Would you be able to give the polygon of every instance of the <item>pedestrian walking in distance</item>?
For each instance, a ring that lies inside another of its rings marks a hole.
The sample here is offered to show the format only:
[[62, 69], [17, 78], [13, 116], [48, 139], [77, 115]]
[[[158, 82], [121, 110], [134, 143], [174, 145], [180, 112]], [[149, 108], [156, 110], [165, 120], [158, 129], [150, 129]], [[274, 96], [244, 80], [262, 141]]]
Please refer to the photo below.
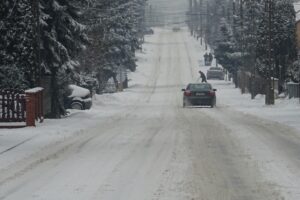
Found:
[[213, 56], [212, 53], [209, 53], [208, 57], [209, 59], [210, 64], [213, 60]]
[[207, 82], [205, 74], [201, 71], [199, 71], [201, 79], [202, 79], [202, 83], [205, 82], [206, 83]]

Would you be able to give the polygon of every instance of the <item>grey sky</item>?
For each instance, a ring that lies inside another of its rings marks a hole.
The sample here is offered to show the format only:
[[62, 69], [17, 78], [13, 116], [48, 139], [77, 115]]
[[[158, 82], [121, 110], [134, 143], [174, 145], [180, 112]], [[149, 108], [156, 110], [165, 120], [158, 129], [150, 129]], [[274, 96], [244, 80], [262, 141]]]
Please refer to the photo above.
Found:
[[185, 14], [188, 9], [188, 0], [149, 0], [147, 4], [152, 5], [153, 15], [155, 12], [156, 18], [154, 19], [148, 19], [151, 21], [155, 21], [157, 25], [158, 24], [163, 25], [169, 25], [171, 26], [177, 24], [183, 25], [182, 24], [185, 20]]

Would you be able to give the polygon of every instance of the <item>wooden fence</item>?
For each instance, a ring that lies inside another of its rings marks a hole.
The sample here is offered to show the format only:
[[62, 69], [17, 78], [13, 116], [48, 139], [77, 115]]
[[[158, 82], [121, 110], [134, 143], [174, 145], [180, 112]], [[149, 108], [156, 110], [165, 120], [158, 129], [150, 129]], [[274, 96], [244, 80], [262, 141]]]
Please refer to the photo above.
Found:
[[43, 88], [32, 88], [34, 89], [27, 90], [25, 91], [26, 95], [26, 115], [27, 113], [26, 121], [26, 125], [29, 126], [35, 126], [35, 121], [38, 120], [42, 123], [44, 119], [43, 104]]
[[25, 92], [20, 90], [0, 90], [0, 122], [25, 122], [26, 120], [25, 115], [26, 117], [26, 105]]
[[0, 128], [10, 128], [30, 126], [35, 126], [35, 121], [38, 120], [42, 123], [44, 118], [43, 107], [43, 88], [34, 88], [34, 89], [23, 91], [24, 90], [1, 89], [0, 92]]

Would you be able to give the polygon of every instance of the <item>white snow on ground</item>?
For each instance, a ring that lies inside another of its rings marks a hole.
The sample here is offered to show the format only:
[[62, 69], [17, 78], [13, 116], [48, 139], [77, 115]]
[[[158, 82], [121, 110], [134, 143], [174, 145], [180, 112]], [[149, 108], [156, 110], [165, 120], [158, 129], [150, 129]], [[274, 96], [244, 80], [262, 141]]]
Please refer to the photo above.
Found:
[[[138, 86], [146, 85], [145, 81], [150, 77], [153, 67], [153, 61], [155, 50], [155, 45], [154, 41], [157, 41], [158, 34], [146, 37], [146, 42], [143, 47], [143, 52], [137, 52], [138, 62], [137, 72], [129, 74], [130, 83], [129, 81], [130, 88], [120, 93], [112, 94], [98, 95], [94, 98], [93, 109], [85, 111], [71, 111], [70, 115], [64, 119], [54, 120], [47, 119], [41, 124], [37, 124], [37, 128], [9, 129], [0, 129], [0, 170], [9, 166], [13, 163], [48, 147], [52, 145], [68, 139], [73, 135], [79, 135], [83, 133], [85, 129], [94, 127], [100, 120], [112, 117], [112, 122], [117, 113], [121, 113], [126, 109], [126, 105], [132, 105], [132, 101], [137, 101], [143, 92], [143, 87]], [[258, 96], [252, 101], [249, 94], [241, 95], [239, 90], [234, 88], [232, 83], [224, 81], [210, 81], [218, 91], [217, 92], [218, 101], [217, 103], [219, 108], [224, 108], [228, 110], [234, 110], [232, 116], [235, 112], [240, 112], [260, 118], [277, 122], [300, 130], [300, 105], [297, 99], [283, 99], [277, 100], [275, 106], [264, 106], [264, 96]], [[264, 144], [251, 134], [253, 133], [251, 129], [243, 131], [239, 134], [239, 126], [231, 121], [224, 118], [224, 123], [228, 122], [232, 127], [233, 134], [235, 134], [247, 150], [250, 155], [257, 159], [258, 167], [268, 175], [270, 180], [275, 180], [284, 186], [288, 185], [294, 187], [298, 185], [298, 181], [289, 172], [297, 169], [288, 169], [286, 166], [287, 160], [281, 159], [285, 155], [280, 155], [280, 149], [276, 152], [271, 152], [269, 147], [262, 148]], [[195, 68], [191, 70], [190, 75], [182, 74], [184, 83], [197, 81], [198, 77], [197, 71], [200, 69], [205, 72], [209, 67], [202, 67], [204, 50], [194, 38], [189, 37], [186, 42], [186, 50], [189, 50], [189, 60]], [[218, 118], [218, 110], [212, 111], [211, 115]], [[161, 29], [154, 29], [155, 32], [166, 31]], [[274, 159], [266, 161], [268, 157]], [[294, 174], [298, 175], [297, 170]], [[192, 80], [188, 79], [192, 76]], [[297, 193], [297, 191], [292, 192]]]
[[214, 83], [215, 87], [219, 89], [218, 94], [219, 104], [221, 104], [244, 113], [253, 115], [281, 123], [295, 128], [300, 130], [300, 104], [299, 99], [292, 99], [284, 98], [276, 100], [275, 105], [265, 105], [265, 95], [257, 95], [253, 101], [250, 94], [245, 94], [241, 95], [240, 89], [236, 89], [232, 83], [222, 84]]

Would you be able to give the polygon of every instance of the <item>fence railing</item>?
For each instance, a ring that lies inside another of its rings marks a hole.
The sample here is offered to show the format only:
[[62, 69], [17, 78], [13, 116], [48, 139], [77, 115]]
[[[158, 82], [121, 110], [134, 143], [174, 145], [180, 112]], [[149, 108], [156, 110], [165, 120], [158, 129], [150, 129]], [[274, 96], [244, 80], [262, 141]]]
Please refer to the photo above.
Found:
[[300, 96], [300, 92], [299, 83], [287, 83], [287, 90], [289, 98], [299, 98]]
[[[36, 119], [43, 123], [44, 118], [43, 107], [43, 88], [33, 88], [35, 89], [25, 90], [27, 91], [8, 89], [0, 89], [0, 128], [11, 128], [29, 126], [35, 126]], [[20, 124], [13, 124], [15, 123], [19, 123], [21, 122], [25, 122]]]
[[5, 123], [14, 122], [25, 122], [26, 120], [26, 105], [25, 92], [21, 90], [2, 90], [4, 89], [0, 90], [0, 122], [7, 122]]
[[245, 72], [239, 71], [237, 74], [237, 78], [238, 86], [242, 91], [244, 88], [244, 92], [253, 92], [254, 96], [258, 94], [264, 94], [266, 93], [266, 89], [267, 81], [263, 78], [257, 75], [256, 76], [252, 76], [250, 72]]

